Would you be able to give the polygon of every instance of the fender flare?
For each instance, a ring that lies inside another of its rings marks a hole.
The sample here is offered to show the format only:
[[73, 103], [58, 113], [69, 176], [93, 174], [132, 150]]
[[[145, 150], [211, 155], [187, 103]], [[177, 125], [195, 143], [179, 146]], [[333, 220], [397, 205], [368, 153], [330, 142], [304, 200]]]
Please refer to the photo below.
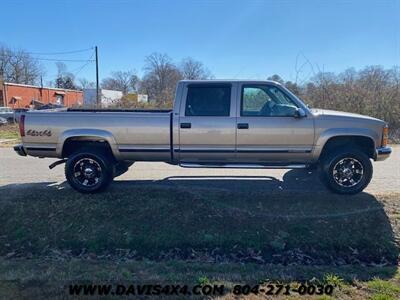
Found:
[[376, 147], [376, 143], [375, 141], [379, 139], [378, 133], [373, 130], [366, 128], [331, 128], [322, 132], [319, 136], [315, 143], [315, 146], [313, 151], [312, 156], [314, 160], [318, 160], [323, 149], [326, 144], [331, 138], [340, 137], [347, 137], [351, 136], [364, 137], [369, 138], [373, 143], [375, 149]]
[[57, 157], [61, 157], [65, 142], [71, 138], [77, 138], [80, 140], [94, 141], [98, 141], [102, 140], [106, 141], [109, 145], [115, 158], [119, 157], [119, 153], [118, 149], [117, 144], [113, 135], [109, 131], [98, 129], [71, 129], [63, 132], [59, 136], [56, 149]]

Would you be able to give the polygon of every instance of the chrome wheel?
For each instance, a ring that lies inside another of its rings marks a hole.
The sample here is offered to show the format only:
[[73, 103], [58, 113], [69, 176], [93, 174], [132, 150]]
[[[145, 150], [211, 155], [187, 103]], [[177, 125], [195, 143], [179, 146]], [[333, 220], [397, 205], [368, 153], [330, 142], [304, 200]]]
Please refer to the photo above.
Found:
[[357, 159], [353, 158], [343, 158], [337, 162], [333, 168], [333, 177], [336, 183], [343, 187], [347, 188], [352, 187], [356, 185], [361, 181], [363, 177], [364, 171], [363, 165]]
[[84, 186], [89, 187], [96, 186], [94, 185], [98, 184], [102, 176], [102, 168], [98, 162], [90, 158], [82, 158], [76, 162], [74, 166], [73, 171], [74, 180], [78, 183]]

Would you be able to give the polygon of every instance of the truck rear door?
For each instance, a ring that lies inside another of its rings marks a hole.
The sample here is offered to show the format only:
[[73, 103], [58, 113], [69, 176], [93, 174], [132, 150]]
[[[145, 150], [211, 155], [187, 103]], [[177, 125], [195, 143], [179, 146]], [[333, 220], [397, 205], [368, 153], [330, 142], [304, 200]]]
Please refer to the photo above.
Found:
[[180, 147], [174, 151], [179, 153], [179, 159], [181, 163], [186, 162], [225, 162], [234, 161], [235, 157], [236, 137], [236, 97], [235, 93], [236, 89], [231, 84], [223, 83], [186, 83], [182, 94], [182, 98], [180, 107], [179, 128], [179, 143]]

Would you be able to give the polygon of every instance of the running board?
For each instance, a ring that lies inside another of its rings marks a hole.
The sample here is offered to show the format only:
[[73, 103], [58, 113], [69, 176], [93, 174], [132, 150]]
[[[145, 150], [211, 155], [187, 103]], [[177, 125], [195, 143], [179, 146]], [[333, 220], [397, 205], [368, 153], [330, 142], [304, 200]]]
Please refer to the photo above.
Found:
[[300, 164], [278, 165], [256, 164], [227, 164], [197, 163], [181, 163], [180, 166], [186, 168], [229, 168], [250, 169], [300, 169], [305, 168], [309, 165], [305, 164]]

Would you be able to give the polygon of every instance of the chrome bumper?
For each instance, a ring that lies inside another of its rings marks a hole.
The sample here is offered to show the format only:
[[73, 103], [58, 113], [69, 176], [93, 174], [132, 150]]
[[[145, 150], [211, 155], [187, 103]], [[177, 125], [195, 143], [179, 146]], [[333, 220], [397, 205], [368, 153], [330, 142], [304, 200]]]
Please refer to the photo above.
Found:
[[24, 149], [22, 144], [21, 144], [14, 146], [14, 151], [17, 152], [18, 155], [23, 156], [27, 156], [27, 154]]
[[393, 150], [389, 147], [381, 147], [376, 149], [375, 157], [375, 161], [381, 161], [387, 159], [390, 155], [392, 151]]

